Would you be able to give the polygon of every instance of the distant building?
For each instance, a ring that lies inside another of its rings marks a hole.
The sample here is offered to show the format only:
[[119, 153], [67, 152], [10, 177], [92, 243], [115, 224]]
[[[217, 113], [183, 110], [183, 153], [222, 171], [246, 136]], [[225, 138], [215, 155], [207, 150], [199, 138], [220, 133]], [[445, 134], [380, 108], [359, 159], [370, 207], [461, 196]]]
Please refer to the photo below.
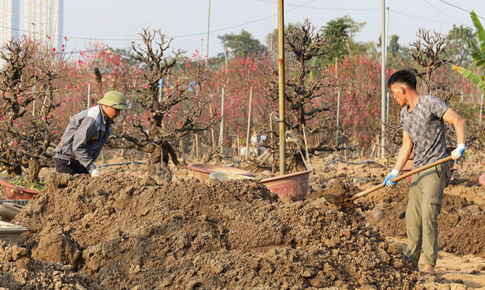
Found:
[[23, 35], [42, 41], [48, 45], [56, 48], [60, 50], [62, 44], [63, 32], [63, 18], [64, 0], [0, 0], [0, 44], [7, 42], [12, 38], [18, 38]]
[[19, 1], [5, 0], [0, 0], [0, 39], [2, 44], [7, 41], [8, 41], [12, 38], [18, 38], [20, 34], [20, 29], [19, 25], [20, 21], [19, 22], [20, 16], [19, 18], [20, 5]]
[[[23, 34], [27, 35], [34, 39], [45, 41], [49, 46], [54, 47], [60, 50], [60, 46], [62, 45], [63, 29], [63, 12], [64, 0], [24, 0], [24, 11], [25, 9], [23, 20]], [[12, 2], [16, 2], [16, 0], [12, 0]]]

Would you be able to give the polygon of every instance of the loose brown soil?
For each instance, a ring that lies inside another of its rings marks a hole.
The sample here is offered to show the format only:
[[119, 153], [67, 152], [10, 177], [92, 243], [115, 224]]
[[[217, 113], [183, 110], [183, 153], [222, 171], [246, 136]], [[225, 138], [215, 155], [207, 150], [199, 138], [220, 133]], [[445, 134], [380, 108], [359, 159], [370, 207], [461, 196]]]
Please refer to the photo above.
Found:
[[383, 189], [356, 200], [354, 208], [335, 208], [323, 198], [325, 193], [354, 194], [380, 183], [389, 170], [386, 166], [370, 163], [358, 165], [335, 163], [324, 165], [337, 157], [311, 160], [314, 172], [310, 179], [310, 189], [305, 201], [285, 204], [258, 181], [210, 181], [203, 184], [193, 178], [187, 169], [173, 169], [174, 181], [159, 184], [143, 174], [143, 166], [103, 168], [101, 177], [69, 176], [50, 173], [46, 175], [48, 188], [29, 202], [15, 220], [29, 229], [17, 247], [0, 247], [0, 287], [11, 289], [307, 289], [476, 289], [485, 286], [482, 276], [485, 239], [483, 212], [485, 189], [477, 184], [479, 169], [465, 164], [461, 174], [457, 173], [447, 189], [440, 219], [440, 253], [436, 276], [423, 274], [413, 267], [405, 255], [405, 231], [404, 216], [409, 182], [402, 181], [392, 189]]

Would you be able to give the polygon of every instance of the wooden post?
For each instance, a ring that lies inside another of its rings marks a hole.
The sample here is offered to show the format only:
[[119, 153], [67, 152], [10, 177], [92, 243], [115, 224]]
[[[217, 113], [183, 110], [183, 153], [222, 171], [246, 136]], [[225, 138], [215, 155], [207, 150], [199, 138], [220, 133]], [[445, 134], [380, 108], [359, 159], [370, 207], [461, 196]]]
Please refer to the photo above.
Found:
[[198, 141], [198, 134], [196, 134], [195, 137], [196, 154], [196, 160], [200, 160], [199, 146]]

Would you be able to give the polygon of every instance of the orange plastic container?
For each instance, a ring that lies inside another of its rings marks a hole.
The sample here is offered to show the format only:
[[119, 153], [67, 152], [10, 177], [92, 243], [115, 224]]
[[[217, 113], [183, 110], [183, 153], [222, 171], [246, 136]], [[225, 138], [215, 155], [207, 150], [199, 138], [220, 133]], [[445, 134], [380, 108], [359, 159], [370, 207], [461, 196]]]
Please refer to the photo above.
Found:
[[0, 179], [0, 184], [2, 184], [4, 188], [4, 192], [6, 197], [6, 199], [19, 200], [32, 199], [33, 196], [39, 194], [39, 191], [22, 187], [18, 186], [8, 183], [5, 179], [1, 178]]
[[311, 169], [306, 171], [300, 172], [283, 175], [265, 179], [261, 180], [261, 183], [267, 187], [270, 191], [278, 194], [279, 198], [289, 198], [293, 201], [303, 200], [306, 196], [308, 191], [309, 178], [309, 174], [313, 171]]

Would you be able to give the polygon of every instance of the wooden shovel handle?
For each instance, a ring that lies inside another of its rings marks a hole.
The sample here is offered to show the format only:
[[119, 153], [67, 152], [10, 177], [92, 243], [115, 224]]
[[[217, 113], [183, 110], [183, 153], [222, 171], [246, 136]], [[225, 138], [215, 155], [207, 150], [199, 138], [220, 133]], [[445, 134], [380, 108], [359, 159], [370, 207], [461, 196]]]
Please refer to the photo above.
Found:
[[[432, 163], [410, 172], [404, 174], [397, 177], [393, 179], [390, 179], [394, 182], [396, 182], [415, 174], [435, 166], [452, 160], [452, 156], [451, 156], [444, 158]], [[381, 184], [356, 194], [350, 198], [350, 202], [358, 198], [366, 195], [370, 193], [379, 189], [383, 188], [385, 185], [381, 183]]]

